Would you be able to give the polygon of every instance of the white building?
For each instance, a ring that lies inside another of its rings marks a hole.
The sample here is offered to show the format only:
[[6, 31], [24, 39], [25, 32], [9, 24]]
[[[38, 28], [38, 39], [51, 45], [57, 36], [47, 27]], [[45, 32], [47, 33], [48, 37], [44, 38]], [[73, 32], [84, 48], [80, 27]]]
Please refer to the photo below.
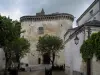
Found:
[[[21, 35], [28, 39], [31, 45], [30, 48], [30, 52], [22, 61], [25, 63], [26, 62], [31, 65], [36, 65], [44, 63], [42, 61], [45, 61], [45, 58], [42, 58], [36, 50], [36, 46], [39, 36], [46, 35], [44, 34], [55, 35], [61, 37], [63, 39], [64, 39], [63, 37], [66, 32], [66, 30], [69, 30], [67, 29], [72, 28], [72, 24], [74, 19], [73, 15], [65, 13], [57, 13], [49, 14], [45, 14], [44, 10], [42, 9], [43, 10], [39, 13], [36, 13], [36, 15], [32, 16], [33, 15], [29, 16], [24, 16], [20, 18], [22, 29], [23, 30], [27, 31]], [[63, 50], [57, 55], [60, 55], [56, 57], [55, 64], [61, 65], [65, 64], [64, 55], [64, 50]], [[40, 61], [41, 60], [41, 63]]]
[[[83, 43], [83, 41], [87, 39], [88, 37], [88, 28], [92, 29], [91, 30], [91, 34], [95, 32], [96, 32], [100, 31], [100, 0], [95, 0], [86, 10], [77, 20], [77, 23], [78, 27], [71, 29], [68, 30], [64, 36], [65, 40], [65, 59], [66, 73], [68, 73], [70, 75], [79, 75], [83, 74], [86, 75], [86, 69], [87, 71], [86, 64], [86, 63], [82, 61], [82, 58], [80, 52], [80, 48]], [[92, 69], [91, 71], [92, 75], [100, 75], [100, 70], [99, 72], [100, 68], [100, 63], [96, 61], [95, 57], [94, 57], [91, 63], [92, 63]], [[76, 45], [74, 40], [76, 37], [77, 36], [79, 40], [79, 43]]]
[[5, 54], [2, 48], [0, 48], [0, 71], [2, 71], [5, 67]]
[[77, 25], [79, 26], [89, 21], [94, 20], [99, 20], [100, 22], [100, 0], [94, 0], [94, 1], [86, 10], [77, 20]]

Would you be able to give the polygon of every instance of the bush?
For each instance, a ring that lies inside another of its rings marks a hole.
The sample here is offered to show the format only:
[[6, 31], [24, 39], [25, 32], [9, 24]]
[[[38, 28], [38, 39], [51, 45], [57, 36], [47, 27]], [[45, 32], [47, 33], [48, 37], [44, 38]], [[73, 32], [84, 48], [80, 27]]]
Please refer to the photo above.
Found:
[[9, 73], [11, 75], [18, 75], [18, 70], [15, 68], [11, 69], [10, 68]]
[[20, 68], [20, 71], [25, 71], [25, 68]]
[[57, 65], [53, 67], [52, 66], [52, 70], [57, 71], [64, 71], [65, 69], [65, 65]]

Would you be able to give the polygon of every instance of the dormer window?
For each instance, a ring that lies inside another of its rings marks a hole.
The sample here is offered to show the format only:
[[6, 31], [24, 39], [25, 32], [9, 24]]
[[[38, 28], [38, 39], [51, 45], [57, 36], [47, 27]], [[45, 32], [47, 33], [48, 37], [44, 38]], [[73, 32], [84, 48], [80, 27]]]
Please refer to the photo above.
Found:
[[93, 10], [91, 10], [90, 13], [91, 17], [93, 14]]
[[40, 34], [44, 34], [44, 28], [43, 27], [39, 27], [38, 30], [39, 35]]

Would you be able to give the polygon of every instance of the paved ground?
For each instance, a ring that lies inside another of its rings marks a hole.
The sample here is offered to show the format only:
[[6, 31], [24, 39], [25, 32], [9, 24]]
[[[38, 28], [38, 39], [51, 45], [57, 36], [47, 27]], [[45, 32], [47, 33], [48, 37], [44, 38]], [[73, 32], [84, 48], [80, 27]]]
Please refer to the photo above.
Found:
[[[45, 75], [44, 71], [35, 71], [33, 72], [20, 72], [19, 75]], [[52, 75], [67, 75], [62, 71], [55, 71], [57, 72], [53, 72]]]
[[[19, 75], [45, 75], [45, 67], [48, 65], [38, 65], [36, 66], [32, 66], [31, 70], [32, 72], [19, 72]], [[52, 72], [52, 75], [66, 75], [64, 71], [54, 71], [56, 72]], [[27, 68], [27, 71], [29, 71], [30, 71], [30, 68]], [[28, 69], [29, 69], [29, 70], [28, 70]]]
[[64, 71], [56, 71], [51, 74], [53, 75], [66, 75]]
[[40, 71], [36, 71], [32, 72], [19, 72], [19, 75], [44, 75], [44, 72]]

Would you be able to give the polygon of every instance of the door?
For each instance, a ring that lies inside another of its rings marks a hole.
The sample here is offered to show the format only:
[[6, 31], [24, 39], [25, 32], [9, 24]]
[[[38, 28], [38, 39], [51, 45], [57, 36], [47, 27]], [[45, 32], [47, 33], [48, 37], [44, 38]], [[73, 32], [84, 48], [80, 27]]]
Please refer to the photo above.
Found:
[[50, 54], [47, 53], [43, 55], [43, 64], [50, 64]]

